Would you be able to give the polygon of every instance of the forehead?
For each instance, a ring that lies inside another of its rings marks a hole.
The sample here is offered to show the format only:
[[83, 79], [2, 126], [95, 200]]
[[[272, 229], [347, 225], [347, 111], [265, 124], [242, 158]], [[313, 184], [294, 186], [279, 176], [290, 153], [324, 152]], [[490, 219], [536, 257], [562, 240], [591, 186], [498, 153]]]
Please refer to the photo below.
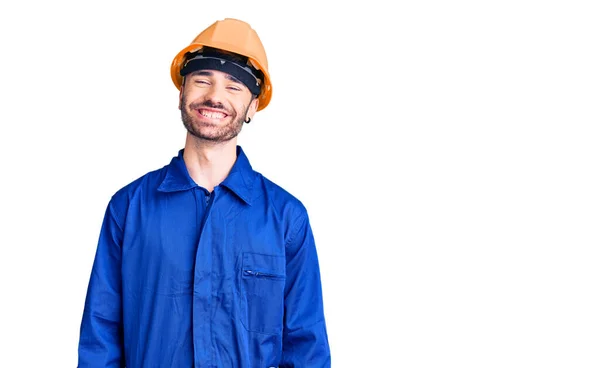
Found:
[[190, 73], [188, 77], [202, 76], [216, 78], [226, 79], [232, 81], [236, 83], [242, 84], [242, 82], [238, 79], [230, 74], [220, 71], [208, 69], [201, 69]]

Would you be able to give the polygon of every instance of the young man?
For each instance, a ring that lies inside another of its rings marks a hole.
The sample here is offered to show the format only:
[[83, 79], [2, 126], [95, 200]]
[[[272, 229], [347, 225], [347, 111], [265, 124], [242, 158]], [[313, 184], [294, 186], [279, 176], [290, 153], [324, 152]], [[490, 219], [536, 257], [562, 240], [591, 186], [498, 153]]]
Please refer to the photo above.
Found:
[[178, 89], [183, 123], [187, 131], [185, 145], [168, 165], [148, 173], [118, 190], [109, 201], [102, 226], [85, 303], [79, 341], [79, 367], [261, 367], [330, 367], [330, 352], [325, 323], [318, 258], [307, 210], [299, 200], [253, 169], [236, 139], [244, 123], [269, 104], [272, 90], [265, 51], [257, 34], [247, 23], [229, 18], [212, 24], [174, 58], [171, 68], [172, 79]]

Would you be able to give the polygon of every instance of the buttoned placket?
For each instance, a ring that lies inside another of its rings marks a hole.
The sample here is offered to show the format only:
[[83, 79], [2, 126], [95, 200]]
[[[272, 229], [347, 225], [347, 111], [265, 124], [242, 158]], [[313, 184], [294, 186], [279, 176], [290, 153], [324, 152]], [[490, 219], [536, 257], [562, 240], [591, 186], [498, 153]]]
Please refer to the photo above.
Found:
[[210, 367], [213, 362], [212, 356], [211, 341], [210, 306], [212, 295], [212, 284], [211, 280], [212, 268], [212, 247], [210, 238], [212, 233], [207, 225], [210, 219], [211, 208], [216, 196], [217, 186], [210, 192], [201, 186], [196, 186], [193, 191], [196, 202], [196, 212], [199, 234], [195, 258], [194, 269], [192, 317], [193, 346], [194, 350], [194, 367]]

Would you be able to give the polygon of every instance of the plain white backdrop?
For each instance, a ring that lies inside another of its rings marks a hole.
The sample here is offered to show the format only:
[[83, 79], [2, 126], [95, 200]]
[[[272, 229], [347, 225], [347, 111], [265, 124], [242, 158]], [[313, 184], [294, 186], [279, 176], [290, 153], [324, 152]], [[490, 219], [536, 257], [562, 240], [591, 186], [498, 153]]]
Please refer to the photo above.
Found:
[[167, 164], [183, 145], [185, 133], [177, 108], [177, 91], [170, 81], [169, 68], [173, 56], [213, 21], [231, 16], [251, 23], [266, 46], [275, 94], [270, 105], [243, 128], [239, 140], [255, 169], [295, 194], [309, 209], [320, 258], [333, 367], [473, 367], [600, 367], [600, 147], [600, 14], [594, 1], [478, 1], [360, 2], [174, 1], [170, 2], [114, 1], [56, 1], [5, 2], [0, 7], [1, 164], [0, 241], [0, 334], [2, 338], [1, 367], [76, 367], [80, 317], [105, 205], [114, 192], [137, 177]]

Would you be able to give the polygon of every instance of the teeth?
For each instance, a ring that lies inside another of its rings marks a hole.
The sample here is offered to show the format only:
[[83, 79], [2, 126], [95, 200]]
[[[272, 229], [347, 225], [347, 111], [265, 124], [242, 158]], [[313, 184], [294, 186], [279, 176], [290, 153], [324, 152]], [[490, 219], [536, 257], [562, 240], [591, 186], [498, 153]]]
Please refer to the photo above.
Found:
[[200, 114], [206, 117], [214, 119], [220, 119], [225, 117], [225, 114], [218, 112], [214, 112], [210, 111], [200, 110]]

